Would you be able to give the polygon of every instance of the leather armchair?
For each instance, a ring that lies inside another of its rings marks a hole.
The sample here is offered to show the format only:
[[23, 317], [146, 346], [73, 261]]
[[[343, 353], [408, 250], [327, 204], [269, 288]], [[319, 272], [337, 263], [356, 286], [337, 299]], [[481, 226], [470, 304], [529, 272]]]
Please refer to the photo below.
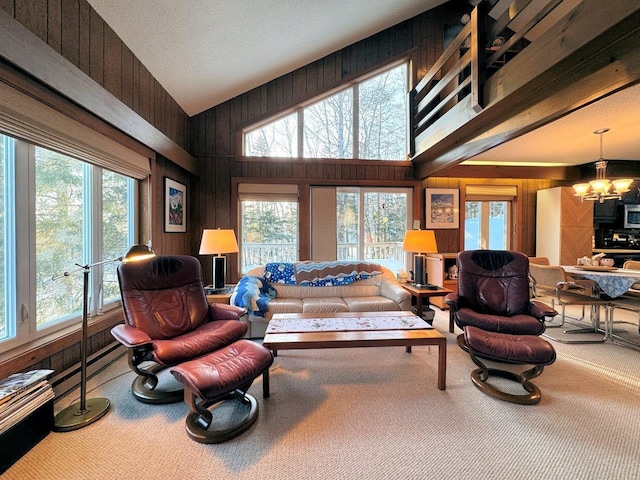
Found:
[[[529, 299], [529, 260], [524, 254], [511, 251], [475, 250], [459, 252], [457, 260], [458, 270], [458, 291], [447, 295], [444, 300], [449, 306], [455, 322], [462, 330], [469, 325], [491, 332], [519, 335], [541, 335], [545, 329], [545, 318], [557, 315], [557, 311], [543, 303]], [[460, 335], [457, 340], [461, 347], [466, 349], [464, 336]]]
[[[158, 371], [201, 356], [231, 344], [244, 336], [248, 328], [246, 323], [238, 319], [247, 312], [241, 308], [218, 304], [208, 305], [204, 291], [199, 260], [190, 256], [159, 256], [147, 261], [123, 263], [118, 266], [118, 276], [125, 319], [125, 324], [115, 326], [111, 331], [112, 335], [128, 349], [130, 367], [138, 374], [132, 385], [132, 392], [135, 398], [146, 403], [168, 403], [181, 401], [183, 397], [182, 389], [174, 391], [158, 388]], [[143, 362], [152, 362], [152, 366], [140, 367]]]

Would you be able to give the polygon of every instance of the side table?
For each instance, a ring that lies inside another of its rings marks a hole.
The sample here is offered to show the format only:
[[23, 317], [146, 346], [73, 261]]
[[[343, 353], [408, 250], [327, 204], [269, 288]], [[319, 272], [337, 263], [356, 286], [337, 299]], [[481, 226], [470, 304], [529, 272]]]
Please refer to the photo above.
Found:
[[216, 303], [223, 304], [230, 304], [230, 301], [232, 294], [233, 289], [231, 288], [226, 292], [211, 294], [206, 295], [207, 302], [210, 304]]
[[[423, 318], [423, 302], [426, 298], [427, 306], [431, 304], [429, 300], [432, 297], [442, 297], [452, 292], [452, 290], [441, 287], [432, 288], [418, 287], [410, 283], [403, 283], [402, 287], [410, 293], [416, 300], [416, 314], [422, 318]], [[450, 320], [449, 331], [453, 333], [453, 326]], [[431, 321], [427, 320], [430, 325], [433, 321], [431, 318]]]

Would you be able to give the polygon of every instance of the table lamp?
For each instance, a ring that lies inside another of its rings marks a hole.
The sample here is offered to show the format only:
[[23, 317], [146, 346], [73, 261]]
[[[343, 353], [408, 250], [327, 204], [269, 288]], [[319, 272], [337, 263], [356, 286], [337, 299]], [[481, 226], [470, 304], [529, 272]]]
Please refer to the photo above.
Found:
[[225, 290], [226, 274], [226, 257], [222, 254], [229, 253], [237, 253], [239, 250], [235, 234], [232, 229], [205, 229], [203, 232], [199, 254], [204, 255], [213, 254], [213, 272], [212, 293], [216, 293]]
[[431, 230], [407, 230], [405, 236], [403, 243], [403, 251], [414, 252], [414, 282], [415, 286], [419, 287], [427, 285], [427, 274], [425, 266], [425, 253], [437, 253], [437, 246], [434, 232]]
[[155, 257], [155, 253], [150, 246], [139, 244], [131, 247], [124, 256], [91, 264], [82, 265], [76, 264], [79, 268], [77, 270], [65, 272], [51, 278], [54, 280], [71, 275], [77, 272], [83, 272], [82, 334], [81, 341], [81, 366], [80, 401], [65, 408], [55, 416], [53, 430], [60, 432], [72, 431], [86, 426], [102, 418], [108, 411], [111, 403], [105, 398], [86, 398], [87, 368], [87, 355], [89, 303], [88, 299], [89, 275], [92, 267], [120, 261], [124, 263], [140, 261]]

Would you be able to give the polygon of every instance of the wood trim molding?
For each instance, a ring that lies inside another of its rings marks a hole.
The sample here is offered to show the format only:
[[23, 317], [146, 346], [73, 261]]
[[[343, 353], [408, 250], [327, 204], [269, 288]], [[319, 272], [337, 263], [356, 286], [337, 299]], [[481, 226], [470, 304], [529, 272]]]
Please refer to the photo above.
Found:
[[[57, 334], [52, 338], [45, 337], [34, 342], [26, 349], [16, 349], [17, 353], [11, 355], [11, 353], [0, 361], [0, 378], [4, 378], [13, 373], [21, 371], [39, 362], [72, 346], [81, 342], [82, 334], [79, 323], [67, 332], [61, 335]], [[96, 318], [89, 323], [87, 332], [89, 337], [105, 330], [109, 329], [123, 321], [124, 317], [121, 309], [114, 309], [114, 312], [109, 312]]]

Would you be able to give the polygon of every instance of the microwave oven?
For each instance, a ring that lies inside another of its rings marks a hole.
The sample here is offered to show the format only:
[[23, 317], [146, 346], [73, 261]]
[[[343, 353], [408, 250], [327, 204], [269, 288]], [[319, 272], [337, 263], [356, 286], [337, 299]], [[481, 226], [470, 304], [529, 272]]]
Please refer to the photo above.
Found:
[[640, 205], [634, 205], [626, 204], [624, 210], [624, 228], [636, 228], [640, 229]]

